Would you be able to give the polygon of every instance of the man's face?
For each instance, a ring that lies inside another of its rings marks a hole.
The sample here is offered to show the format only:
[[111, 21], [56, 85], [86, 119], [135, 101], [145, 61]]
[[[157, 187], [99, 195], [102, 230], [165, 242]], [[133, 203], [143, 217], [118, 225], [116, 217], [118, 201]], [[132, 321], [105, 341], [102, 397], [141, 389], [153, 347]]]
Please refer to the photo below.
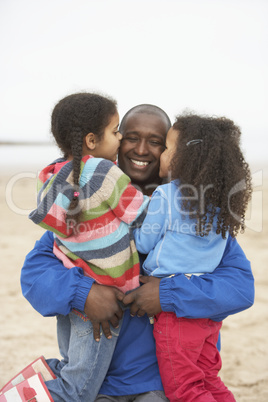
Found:
[[160, 183], [159, 172], [160, 160], [160, 156], [165, 147], [165, 141], [168, 128], [165, 119], [161, 115], [141, 113], [137, 112], [129, 115], [126, 120], [122, 132], [123, 138], [121, 142], [118, 158], [119, 166], [130, 178], [132, 183], [141, 185], [152, 184], [156, 184]]

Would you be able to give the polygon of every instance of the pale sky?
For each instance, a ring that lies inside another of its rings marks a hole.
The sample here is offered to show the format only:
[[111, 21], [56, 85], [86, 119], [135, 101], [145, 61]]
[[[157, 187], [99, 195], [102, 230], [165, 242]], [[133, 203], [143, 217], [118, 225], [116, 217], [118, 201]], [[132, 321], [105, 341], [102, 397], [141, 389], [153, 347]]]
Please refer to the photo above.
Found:
[[94, 91], [113, 96], [118, 102], [120, 117], [132, 106], [142, 103], [151, 103], [162, 107], [174, 122], [175, 115], [187, 109], [200, 113], [229, 117], [242, 128], [242, 145], [248, 160], [266, 161], [268, 146], [268, 121], [267, 117], [268, 69], [268, 0], [0, 0], [0, 40], [1, 58], [0, 69], [1, 89], [0, 108], [1, 112], [0, 127], [0, 140], [45, 141], [50, 139], [50, 114], [56, 102], [70, 93], [81, 91]]

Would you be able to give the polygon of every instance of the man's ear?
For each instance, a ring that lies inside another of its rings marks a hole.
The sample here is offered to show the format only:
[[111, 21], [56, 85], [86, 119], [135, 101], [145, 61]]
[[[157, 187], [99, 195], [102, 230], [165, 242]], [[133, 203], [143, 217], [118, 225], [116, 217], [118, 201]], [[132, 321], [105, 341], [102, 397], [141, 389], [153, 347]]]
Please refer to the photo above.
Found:
[[90, 150], [94, 150], [96, 146], [96, 141], [94, 133], [88, 133], [84, 138], [84, 145]]

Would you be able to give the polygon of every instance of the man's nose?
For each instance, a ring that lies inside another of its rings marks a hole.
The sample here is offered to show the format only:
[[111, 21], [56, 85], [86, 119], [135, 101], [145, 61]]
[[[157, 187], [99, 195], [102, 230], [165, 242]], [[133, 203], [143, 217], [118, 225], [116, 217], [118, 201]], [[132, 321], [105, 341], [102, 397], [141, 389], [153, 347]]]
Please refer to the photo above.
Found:
[[135, 147], [134, 152], [139, 155], [144, 155], [148, 154], [148, 146], [146, 141], [142, 139], [143, 140], [141, 140], [137, 142]]

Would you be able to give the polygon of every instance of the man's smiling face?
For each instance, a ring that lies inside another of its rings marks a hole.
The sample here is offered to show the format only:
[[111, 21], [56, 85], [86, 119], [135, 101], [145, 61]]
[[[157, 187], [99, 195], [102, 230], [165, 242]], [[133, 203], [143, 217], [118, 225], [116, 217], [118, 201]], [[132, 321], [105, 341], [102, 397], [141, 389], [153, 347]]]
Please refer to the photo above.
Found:
[[127, 117], [122, 128], [121, 133], [123, 137], [120, 148], [118, 158], [119, 166], [130, 178], [133, 184], [137, 184], [142, 187], [151, 184], [157, 184], [161, 183], [159, 176], [160, 156], [165, 148], [165, 143], [166, 135], [168, 130], [167, 123], [161, 115], [141, 112], [134, 112]]

